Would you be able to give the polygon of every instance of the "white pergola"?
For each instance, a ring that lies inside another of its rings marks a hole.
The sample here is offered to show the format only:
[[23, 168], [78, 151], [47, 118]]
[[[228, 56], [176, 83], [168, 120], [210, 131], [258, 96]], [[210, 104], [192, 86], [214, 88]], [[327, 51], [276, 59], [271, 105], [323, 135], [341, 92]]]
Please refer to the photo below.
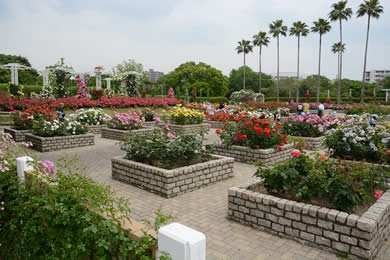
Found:
[[96, 78], [96, 89], [99, 90], [102, 88], [102, 83], [101, 79], [102, 73], [104, 69], [102, 66], [98, 66], [94, 68], [94, 70]]
[[110, 89], [111, 87], [111, 82], [112, 78], [106, 78], [103, 80], [107, 81], [107, 89]]
[[32, 69], [32, 68], [27, 66], [16, 63], [7, 63], [9, 64], [1, 65], [0, 64], [0, 68], [5, 69], [9, 69], [11, 73], [11, 83], [15, 85], [17, 85], [19, 84], [18, 77], [18, 70], [25, 70]]
[[49, 75], [51, 71], [60, 70], [67, 72], [74, 73], [74, 70], [70, 67], [65, 66], [61, 63], [62, 64], [56, 64], [56, 66], [54, 67], [46, 67], [45, 70], [41, 71], [43, 79], [43, 89], [46, 89], [49, 85], [50, 84], [49, 79]]

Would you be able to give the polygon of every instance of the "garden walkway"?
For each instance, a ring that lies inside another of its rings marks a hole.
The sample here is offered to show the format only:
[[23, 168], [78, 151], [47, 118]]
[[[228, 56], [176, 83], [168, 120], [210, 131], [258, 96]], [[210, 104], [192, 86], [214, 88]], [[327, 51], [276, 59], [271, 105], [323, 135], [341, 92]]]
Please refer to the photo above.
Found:
[[[245, 183], [252, 178], [256, 168], [250, 165], [236, 162], [234, 168], [235, 177], [171, 199], [166, 199], [135, 187], [111, 179], [111, 157], [123, 154], [120, 150], [117, 141], [96, 137], [94, 146], [78, 148], [42, 154], [38, 154], [40, 158], [55, 161], [62, 156], [77, 156], [80, 160], [77, 165], [85, 168], [85, 173], [100, 183], [112, 186], [118, 195], [129, 199], [134, 219], [138, 220], [145, 219], [154, 220], [154, 213], [160, 206], [164, 213], [168, 213], [176, 217], [176, 221], [202, 232], [206, 234], [207, 244], [207, 259], [238, 259], [242, 260], [253, 259], [303, 259], [337, 259], [336, 255], [324, 251], [300, 244], [292, 240], [282, 238], [257, 230], [227, 219], [227, 192], [228, 188]], [[386, 242], [378, 255], [377, 259], [383, 260], [390, 259], [390, 242]], [[209, 134], [208, 144], [216, 140], [215, 134]]]

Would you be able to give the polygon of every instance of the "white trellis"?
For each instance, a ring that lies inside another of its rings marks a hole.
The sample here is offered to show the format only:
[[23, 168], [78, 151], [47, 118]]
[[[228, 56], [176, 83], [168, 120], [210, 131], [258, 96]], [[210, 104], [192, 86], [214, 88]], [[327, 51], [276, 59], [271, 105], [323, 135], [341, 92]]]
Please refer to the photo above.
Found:
[[27, 66], [16, 63], [7, 63], [9, 64], [1, 65], [0, 64], [0, 68], [7, 69], [9, 69], [11, 73], [11, 84], [17, 85], [19, 84], [18, 77], [18, 70], [25, 70], [32, 69], [32, 68]]
[[99, 90], [102, 88], [102, 80], [101, 82], [102, 73], [104, 69], [102, 66], [98, 66], [94, 68], [95, 75], [96, 79], [96, 89]]
[[108, 90], [111, 89], [111, 82], [112, 78], [106, 78], [103, 80], [107, 81], [107, 88]]
[[75, 73], [74, 72], [73, 68], [64, 65], [63, 57], [62, 59], [61, 57], [61, 62], [59, 62], [53, 67], [46, 67], [45, 70], [41, 71], [43, 79], [43, 92], [44, 92], [49, 88], [50, 84], [49, 76], [52, 71], [60, 70], [63, 71], [71, 73]]

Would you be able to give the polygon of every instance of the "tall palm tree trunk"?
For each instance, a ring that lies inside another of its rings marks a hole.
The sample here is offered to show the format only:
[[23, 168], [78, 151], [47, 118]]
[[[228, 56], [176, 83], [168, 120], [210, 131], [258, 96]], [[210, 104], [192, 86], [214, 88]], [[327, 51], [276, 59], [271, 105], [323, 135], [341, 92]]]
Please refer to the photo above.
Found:
[[279, 74], [279, 35], [277, 38], [277, 84], [276, 88], [277, 102], [279, 102], [279, 79], [280, 81]]
[[297, 61], [297, 81], [296, 98], [296, 103], [299, 103], [299, 73], [300, 57], [300, 38], [298, 35], [298, 51], [297, 56], [298, 54]]
[[317, 103], [321, 102], [319, 101], [320, 91], [320, 84], [321, 68], [321, 55], [322, 39], [322, 35], [320, 32], [319, 47], [319, 56], [318, 73], [318, 78], [317, 95]]
[[259, 93], [261, 93], [261, 84], [262, 82], [261, 77], [262, 79], [261, 74], [261, 59], [262, 47], [260, 44], [259, 53]]
[[[340, 104], [341, 102], [341, 88], [342, 70], [342, 47], [339, 52], [339, 73], [338, 88], [337, 99], [337, 103]], [[341, 47], [343, 43], [342, 40], [342, 23], [341, 19], [339, 20], [340, 26], [340, 39]]]
[[245, 84], [245, 80], [246, 82], [245, 78], [246, 74], [245, 76], [246, 72], [246, 67], [245, 54], [245, 50], [244, 52], [244, 66], [243, 75], [244, 73], [243, 78], [243, 89], [245, 90], [246, 89]]
[[370, 15], [368, 15], [368, 20], [367, 31], [366, 40], [365, 53], [364, 62], [363, 75], [363, 79], [361, 93], [361, 102], [363, 105], [364, 101], [366, 78], [366, 64], [367, 60], [368, 42], [369, 37], [370, 21]]

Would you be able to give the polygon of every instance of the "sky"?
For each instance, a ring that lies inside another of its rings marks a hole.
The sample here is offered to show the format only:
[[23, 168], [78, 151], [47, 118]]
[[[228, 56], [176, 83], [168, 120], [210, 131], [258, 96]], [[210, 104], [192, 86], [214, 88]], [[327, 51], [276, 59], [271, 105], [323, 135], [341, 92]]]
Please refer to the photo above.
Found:
[[[243, 65], [243, 55], [236, 52], [237, 42], [243, 39], [252, 40], [253, 35], [261, 31], [269, 32], [269, 24], [279, 18], [289, 27], [296, 21], [303, 21], [311, 27], [318, 18], [327, 18], [334, 0], [146, 0], [142, 1], [124, 0], [0, 0], [0, 53], [25, 56], [29, 59], [33, 67], [39, 70], [58, 61], [61, 57], [78, 72], [92, 71], [95, 66], [101, 65], [109, 72], [112, 67], [126, 59], [132, 59], [144, 65], [145, 71], [150, 68], [167, 73], [186, 61], [204, 62], [219, 69], [227, 76], [232, 69]], [[367, 17], [356, 18], [355, 12], [362, 0], [348, 0], [348, 6], [354, 10], [353, 19], [343, 23], [343, 40], [346, 44], [346, 50], [343, 56], [343, 77], [360, 80], [362, 76], [367, 22]], [[371, 24], [368, 54], [367, 70], [390, 69], [390, 0], [379, 0], [385, 9], [379, 20], [374, 19]], [[301, 61], [300, 70], [302, 74], [310, 75], [318, 73], [318, 56], [319, 34], [312, 33], [301, 39]], [[332, 23], [332, 31], [323, 36], [322, 67], [322, 74], [336, 79], [337, 69], [337, 54], [331, 53], [331, 45], [339, 40], [339, 23]], [[297, 38], [293, 36], [280, 38], [280, 72], [297, 72]], [[271, 37], [269, 46], [263, 49], [262, 70], [266, 73], [276, 73], [276, 39]], [[259, 61], [259, 47], [245, 57], [248, 65], [257, 72]]]

